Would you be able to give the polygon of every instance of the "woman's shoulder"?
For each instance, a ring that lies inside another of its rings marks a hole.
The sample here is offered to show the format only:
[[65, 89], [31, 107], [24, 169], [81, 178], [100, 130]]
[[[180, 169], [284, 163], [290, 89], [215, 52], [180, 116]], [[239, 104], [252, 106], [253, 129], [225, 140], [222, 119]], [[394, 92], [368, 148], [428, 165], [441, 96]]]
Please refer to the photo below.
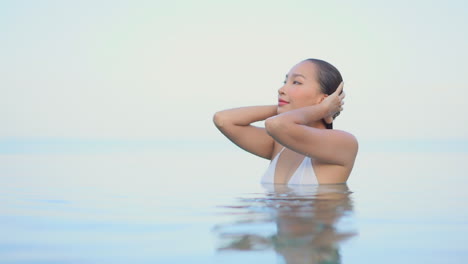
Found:
[[359, 144], [357, 138], [351, 133], [346, 131], [335, 129], [329, 131], [334, 131], [331, 133], [333, 133], [343, 141], [343, 143], [346, 142], [349, 147], [354, 148], [357, 150]]

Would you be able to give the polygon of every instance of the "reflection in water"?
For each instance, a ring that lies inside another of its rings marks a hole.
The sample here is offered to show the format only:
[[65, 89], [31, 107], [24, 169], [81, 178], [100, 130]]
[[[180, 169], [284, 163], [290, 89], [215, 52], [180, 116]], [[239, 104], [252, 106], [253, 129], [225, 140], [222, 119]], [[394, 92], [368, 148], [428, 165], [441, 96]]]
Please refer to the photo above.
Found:
[[284, 262], [289, 264], [296, 263], [341, 263], [339, 251], [339, 243], [355, 235], [355, 230], [352, 226], [353, 208], [349, 190], [346, 184], [300, 186], [295, 187], [283, 185], [265, 184], [266, 194], [256, 194], [251, 198], [240, 198], [240, 204], [222, 207], [228, 210], [227, 214], [232, 214], [238, 218], [236, 222], [217, 225], [214, 230], [219, 239], [218, 252], [229, 250], [249, 251], [256, 250], [267, 250], [272, 249], [283, 258]]

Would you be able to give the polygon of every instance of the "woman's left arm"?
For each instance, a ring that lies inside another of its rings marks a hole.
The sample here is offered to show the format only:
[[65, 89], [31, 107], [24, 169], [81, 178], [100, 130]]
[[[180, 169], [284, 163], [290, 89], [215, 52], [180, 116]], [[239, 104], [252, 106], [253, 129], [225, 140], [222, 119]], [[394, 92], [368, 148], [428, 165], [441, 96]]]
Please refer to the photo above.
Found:
[[319, 104], [289, 111], [273, 117], [269, 118], [265, 121], [266, 132], [282, 145], [304, 155], [315, 158], [323, 162], [333, 164], [345, 166], [353, 164], [357, 153], [358, 146], [356, 138], [352, 135], [344, 131], [325, 129], [320, 129], [308, 126], [309, 124], [329, 118], [342, 109], [342, 101], [344, 94], [340, 95], [342, 88], [342, 84], [336, 91], [336, 92], [326, 98]]

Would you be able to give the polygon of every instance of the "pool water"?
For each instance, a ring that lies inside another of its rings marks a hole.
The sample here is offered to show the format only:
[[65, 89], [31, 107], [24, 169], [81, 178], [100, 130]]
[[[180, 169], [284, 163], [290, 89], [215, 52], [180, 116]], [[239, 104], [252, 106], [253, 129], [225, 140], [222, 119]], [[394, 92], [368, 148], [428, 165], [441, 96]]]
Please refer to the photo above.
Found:
[[293, 187], [269, 185], [262, 185], [258, 182], [269, 161], [254, 157], [230, 146], [200, 148], [191, 144], [176, 148], [113, 148], [88, 151], [66, 151], [66, 147], [56, 151], [35, 151], [5, 152], [0, 157], [0, 263], [468, 263], [468, 192], [464, 191], [468, 183], [468, 151], [450, 151], [446, 149], [425, 152], [417, 151], [388, 151], [370, 148], [361, 150], [354, 170], [347, 184]]

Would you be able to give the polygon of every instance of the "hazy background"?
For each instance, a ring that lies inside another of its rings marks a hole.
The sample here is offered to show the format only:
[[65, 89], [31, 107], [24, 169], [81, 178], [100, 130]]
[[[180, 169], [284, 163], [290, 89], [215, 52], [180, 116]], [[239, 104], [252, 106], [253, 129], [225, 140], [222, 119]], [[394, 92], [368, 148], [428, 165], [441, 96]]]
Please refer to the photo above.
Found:
[[463, 103], [467, 100], [468, 89], [468, 4], [464, 1], [361, 1], [357, 4], [334, 1], [56, 1], [0, 1], [0, 8], [0, 138], [4, 143], [10, 140], [69, 138], [77, 139], [172, 140], [224, 140], [211, 123], [212, 114], [220, 109], [253, 104], [274, 104], [285, 74], [294, 64], [309, 57], [327, 60], [338, 68], [344, 77], [347, 96], [345, 110], [335, 123], [335, 127], [352, 132], [361, 140], [399, 139], [466, 140], [468, 136], [468, 115]]
[[330, 62], [340, 70], [345, 80], [346, 106], [334, 125], [356, 135], [360, 143], [360, 150], [349, 184], [352, 191], [355, 216], [349, 213], [341, 223], [356, 223], [359, 238], [340, 248], [345, 263], [432, 263], [467, 263], [468, 255], [468, 192], [468, 115], [465, 102], [468, 97], [468, 1], [313, 1], [258, 1], [246, 0], [214, 1], [18, 0], [0, 0], [0, 235], [0, 263], [135, 263], [144, 260], [154, 263], [269, 263], [274, 260], [260, 261], [264, 253], [214, 256], [213, 226], [225, 223], [241, 223], [243, 213], [220, 214], [221, 206], [239, 208], [239, 197], [256, 197], [250, 216], [265, 223], [260, 225], [245, 220], [246, 227], [232, 230], [249, 234], [277, 229], [256, 212], [270, 214], [271, 202], [258, 207], [264, 189], [258, 183], [269, 162], [239, 150], [219, 133], [212, 123], [212, 113], [225, 108], [257, 104], [277, 104], [277, 92], [291, 66], [306, 58], [319, 58]]

